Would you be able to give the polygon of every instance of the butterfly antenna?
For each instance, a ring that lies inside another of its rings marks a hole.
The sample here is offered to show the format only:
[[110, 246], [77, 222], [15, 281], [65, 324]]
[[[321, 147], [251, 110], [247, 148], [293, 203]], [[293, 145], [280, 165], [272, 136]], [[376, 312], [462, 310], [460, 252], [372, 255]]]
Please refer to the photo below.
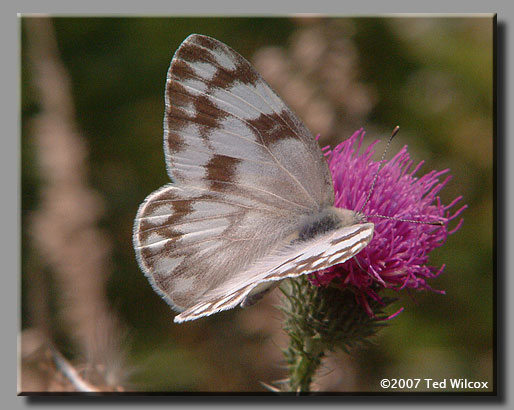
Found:
[[[375, 174], [371, 187], [369, 191], [366, 199], [359, 211], [360, 214], [369, 201], [374, 190], [378, 175], [381, 168], [387, 152], [393, 139], [399, 131], [399, 126], [396, 126], [392, 132], [389, 138], [386, 146], [383, 153], [380, 161], [379, 166]], [[373, 217], [403, 222], [418, 224], [432, 225], [437, 226], [444, 226], [444, 222], [440, 221], [423, 221], [399, 218], [381, 215], [366, 215], [369, 217]]]
[[369, 191], [366, 199], [364, 203], [361, 207], [358, 213], [362, 213], [363, 210], [369, 201], [373, 192], [378, 176], [379, 172], [381, 168], [387, 152], [393, 139], [399, 131], [400, 127], [396, 126], [392, 132], [390, 137], [389, 138], [385, 148], [382, 155], [381, 159], [379, 163], [379, 166], [375, 174], [371, 187]]
[[426, 221], [421, 221], [417, 220], [405, 219], [380, 215], [368, 215], [368, 217], [373, 217], [391, 220], [402, 222], [405, 222], [417, 224], [431, 225], [438, 226], [443, 226], [445, 222], [441, 221], [430, 221], [432, 222]]

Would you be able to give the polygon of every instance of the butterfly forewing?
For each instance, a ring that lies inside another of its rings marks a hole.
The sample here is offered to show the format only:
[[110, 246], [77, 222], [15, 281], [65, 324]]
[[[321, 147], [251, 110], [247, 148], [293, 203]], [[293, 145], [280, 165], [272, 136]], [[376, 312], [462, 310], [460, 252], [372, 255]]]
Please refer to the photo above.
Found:
[[223, 43], [205, 36], [191, 35], [180, 46], [173, 58], [168, 72], [165, 97], [164, 148], [168, 173], [173, 182], [150, 195], [139, 208], [134, 229], [134, 244], [140, 265], [154, 288], [172, 307], [183, 312], [175, 321], [190, 320], [236, 306], [264, 283], [311, 272], [352, 256], [371, 239], [372, 228], [348, 237], [345, 242], [333, 249], [340, 249], [338, 258], [325, 253], [336, 238], [330, 235], [318, 238], [310, 243], [293, 243], [305, 221], [333, 204], [334, 194], [329, 169], [316, 140], [291, 110], [271, 89], [245, 59]]
[[219, 41], [201, 35], [192, 35], [185, 40], [176, 52], [169, 69], [167, 81], [165, 127], [165, 147], [169, 175], [175, 181], [189, 184], [196, 183], [210, 190], [228, 192], [242, 192], [261, 201], [302, 213], [333, 202], [334, 195], [328, 166], [313, 136], [243, 57]]

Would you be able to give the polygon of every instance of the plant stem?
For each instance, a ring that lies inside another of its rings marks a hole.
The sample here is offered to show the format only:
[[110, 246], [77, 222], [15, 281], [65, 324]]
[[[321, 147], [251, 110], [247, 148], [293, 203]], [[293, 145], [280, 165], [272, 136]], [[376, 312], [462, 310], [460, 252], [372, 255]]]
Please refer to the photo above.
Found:
[[[290, 374], [289, 387], [291, 391], [300, 392], [309, 392], [315, 373], [321, 362], [321, 361], [325, 354], [319, 343], [311, 339], [306, 339], [301, 347], [295, 342], [296, 346], [290, 348], [293, 353], [290, 357], [289, 362], [289, 372]], [[292, 338], [290, 342], [294, 342]]]

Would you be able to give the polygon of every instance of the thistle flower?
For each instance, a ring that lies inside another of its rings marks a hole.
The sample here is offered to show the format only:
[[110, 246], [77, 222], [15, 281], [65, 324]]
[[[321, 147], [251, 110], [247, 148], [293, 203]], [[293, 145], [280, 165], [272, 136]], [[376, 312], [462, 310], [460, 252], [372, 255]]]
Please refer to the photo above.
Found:
[[[435, 278], [443, 271], [444, 265], [439, 268], [427, 265], [429, 254], [432, 250], [443, 245], [449, 235], [457, 231], [463, 222], [462, 218], [452, 230], [448, 230], [448, 222], [458, 217], [467, 206], [463, 206], [452, 214], [449, 210], [463, 198], [458, 197], [448, 205], [444, 206], [437, 195], [452, 177], [448, 176], [441, 182], [439, 178], [448, 173], [448, 169], [441, 171], [432, 171], [421, 177], [415, 176], [423, 164], [423, 160], [411, 170], [413, 164], [405, 145], [393, 158], [382, 166], [372, 194], [362, 212], [375, 225], [374, 236], [369, 245], [355, 257], [343, 263], [315, 273], [310, 278], [312, 283], [319, 286], [336, 283], [343, 287], [351, 285], [358, 290], [359, 299], [370, 315], [373, 315], [365, 295], [375, 300], [380, 300], [375, 288], [384, 288], [400, 289], [409, 288], [433, 290], [427, 283], [427, 279]], [[375, 141], [361, 154], [364, 132], [361, 128], [347, 140], [339, 144], [332, 150], [328, 147], [324, 148], [333, 180], [335, 193], [335, 207], [359, 210], [365, 202], [380, 162], [373, 161], [374, 147], [379, 141]], [[443, 221], [443, 226], [404, 222], [396, 220], [374, 218], [373, 214], [397, 218], [428, 222]]]
[[[360, 154], [364, 133], [362, 128], [332, 150], [328, 147], [324, 148], [334, 184], [336, 207], [359, 211], [375, 224], [374, 236], [370, 243], [358, 254], [346, 262], [314, 273], [307, 278], [301, 277], [291, 281], [281, 288], [285, 296], [285, 303], [282, 309], [285, 315], [284, 328], [290, 338], [290, 343], [284, 354], [289, 367], [288, 390], [300, 392], [309, 392], [316, 371], [327, 352], [340, 348], [347, 352], [352, 348], [366, 343], [384, 324], [383, 320], [393, 317], [403, 309], [388, 317], [384, 311], [395, 299], [380, 296], [379, 291], [384, 288], [400, 290], [406, 288], [433, 290], [426, 281], [438, 276], [445, 267], [437, 268], [427, 265], [429, 253], [434, 249], [443, 245], [449, 235], [458, 230], [462, 223], [462, 218], [452, 230], [448, 230], [448, 223], [459, 216], [467, 206], [463, 206], [455, 212], [450, 211], [462, 198], [458, 197], [448, 205], [443, 205], [437, 195], [449, 180], [449, 175], [441, 183], [440, 178], [449, 171], [432, 171], [421, 177], [415, 176], [422, 166], [423, 162], [412, 168], [413, 163], [405, 146], [381, 168], [369, 201], [368, 196], [380, 163], [372, 160], [377, 141]], [[377, 218], [373, 215], [391, 217], [396, 219]], [[402, 221], [398, 219], [423, 222], [427, 224]], [[435, 222], [442, 222], [442, 225], [430, 225]]]

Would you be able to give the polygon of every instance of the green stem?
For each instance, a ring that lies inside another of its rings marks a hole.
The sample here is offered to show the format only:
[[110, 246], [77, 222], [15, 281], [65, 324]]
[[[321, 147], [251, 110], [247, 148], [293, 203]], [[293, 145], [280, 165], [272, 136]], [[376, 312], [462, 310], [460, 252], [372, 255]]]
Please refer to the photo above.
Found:
[[302, 343], [295, 339], [291, 338], [291, 343], [287, 357], [289, 368], [289, 372], [290, 376], [289, 385], [290, 390], [296, 392], [308, 392], [316, 371], [320, 364], [322, 359], [325, 355], [324, 348], [319, 338], [308, 338], [306, 337]]

